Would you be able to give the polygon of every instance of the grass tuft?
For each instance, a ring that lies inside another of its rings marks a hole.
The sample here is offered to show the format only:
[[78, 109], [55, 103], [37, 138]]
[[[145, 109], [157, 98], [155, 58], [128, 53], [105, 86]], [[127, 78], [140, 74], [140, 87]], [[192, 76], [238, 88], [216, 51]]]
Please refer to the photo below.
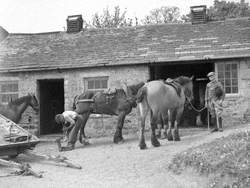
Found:
[[229, 136], [220, 138], [213, 141], [213, 142], [204, 144], [200, 146], [190, 149], [176, 155], [173, 159], [167, 168], [178, 174], [189, 168], [195, 169], [200, 175], [204, 175], [209, 177], [210, 181], [209, 187], [223, 187], [227, 188], [232, 187], [241, 187], [243, 188], [250, 187], [250, 131], [246, 131], [242, 132], [236, 133]]

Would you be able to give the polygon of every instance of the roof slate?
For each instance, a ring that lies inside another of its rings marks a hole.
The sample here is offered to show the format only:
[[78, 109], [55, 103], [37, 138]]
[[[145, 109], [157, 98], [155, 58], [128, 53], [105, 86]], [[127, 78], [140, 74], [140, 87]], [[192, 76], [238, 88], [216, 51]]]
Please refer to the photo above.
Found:
[[141, 64], [150, 63], [195, 60], [240, 57], [250, 57], [250, 18], [242, 18], [240, 19], [233, 19], [202, 24], [193, 25], [189, 23], [179, 24], [152, 25], [111, 29], [92, 29], [86, 30], [73, 34], [62, 32], [58, 32], [34, 34], [9, 34], [0, 44], [0, 71], [23, 71], [49, 69], [57, 69], [99, 66]]

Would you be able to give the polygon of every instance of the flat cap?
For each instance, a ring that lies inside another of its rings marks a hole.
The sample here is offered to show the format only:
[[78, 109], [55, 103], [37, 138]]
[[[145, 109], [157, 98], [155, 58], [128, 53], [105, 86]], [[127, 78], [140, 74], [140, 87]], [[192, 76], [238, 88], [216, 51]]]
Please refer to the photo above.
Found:
[[215, 72], [209, 72], [207, 75], [207, 77], [215, 76]]

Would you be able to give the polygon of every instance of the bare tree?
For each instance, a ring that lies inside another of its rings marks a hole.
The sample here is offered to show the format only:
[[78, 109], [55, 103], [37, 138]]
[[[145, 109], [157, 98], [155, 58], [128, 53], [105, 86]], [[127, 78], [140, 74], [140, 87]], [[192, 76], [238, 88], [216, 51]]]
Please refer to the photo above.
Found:
[[215, 0], [213, 6], [209, 8], [208, 13], [209, 18], [212, 20], [219, 20], [227, 18], [245, 17], [249, 17], [250, 15], [250, 8], [249, 4], [241, 0], [241, 2], [240, 3], [236, 2], [224, 1]]
[[143, 24], [154, 24], [171, 23], [176, 23], [180, 21], [180, 11], [178, 7], [170, 7], [165, 6], [151, 10], [149, 15], [145, 16], [145, 17], [142, 21]]
[[[208, 19], [211, 20], [223, 20], [227, 18], [247, 17], [249, 17], [250, 15], [250, 7], [248, 3], [244, 3], [246, 2], [243, 0], [239, 3], [237, 2], [228, 1], [224, 1], [214, 0], [214, 2], [213, 6], [209, 7], [208, 12]], [[190, 13], [186, 15], [183, 15], [181, 19], [185, 22], [187, 22], [191, 20], [191, 15]]]
[[[102, 14], [95, 13], [92, 20], [92, 26], [98, 28], [115, 28], [127, 26], [132, 26], [133, 24], [133, 19], [126, 16], [127, 12], [126, 9], [123, 11], [122, 12], [119, 6], [115, 6], [117, 7], [114, 7], [114, 12], [112, 13], [109, 9], [109, 8], [104, 9]], [[135, 18], [135, 24], [138, 24], [137, 18]]]

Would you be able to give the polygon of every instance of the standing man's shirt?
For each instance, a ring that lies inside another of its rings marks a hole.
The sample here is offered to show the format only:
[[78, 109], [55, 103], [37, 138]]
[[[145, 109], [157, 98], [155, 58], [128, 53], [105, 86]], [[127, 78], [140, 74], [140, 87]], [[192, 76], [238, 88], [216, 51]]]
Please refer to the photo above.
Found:
[[[224, 100], [225, 94], [223, 90], [223, 87], [221, 83], [217, 81], [212, 81], [208, 83], [207, 86], [206, 90], [206, 94], [205, 98], [207, 101], [212, 99], [217, 100], [222, 100], [220, 99]], [[216, 89], [221, 89], [222, 93], [222, 95], [221, 96], [217, 96]]]
[[222, 113], [222, 103], [225, 97], [225, 93], [222, 84], [216, 80], [215, 80], [208, 82], [206, 89], [205, 98], [208, 110], [210, 113], [212, 117], [216, 117], [216, 113], [218, 117], [221, 117]]

